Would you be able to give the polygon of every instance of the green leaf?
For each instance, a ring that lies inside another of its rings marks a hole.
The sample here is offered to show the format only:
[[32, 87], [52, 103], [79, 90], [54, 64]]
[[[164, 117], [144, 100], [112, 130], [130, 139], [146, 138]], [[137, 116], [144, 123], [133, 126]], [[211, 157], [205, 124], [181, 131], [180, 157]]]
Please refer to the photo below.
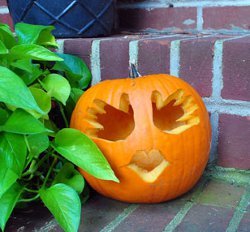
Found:
[[[41, 89], [32, 87], [29, 88], [31, 92], [39, 107], [42, 109], [44, 113], [43, 114], [47, 114], [51, 109], [51, 98], [46, 92]], [[29, 111], [31, 114], [37, 118], [39, 118], [42, 114], [38, 114], [34, 111]]]
[[78, 195], [75, 190], [68, 186], [60, 183], [60, 184], [53, 185], [53, 186], [47, 189], [41, 189], [40, 192], [40, 196], [45, 205], [50, 211], [54, 216], [61, 227], [62, 227], [65, 232], [77, 232], [80, 223], [81, 209], [81, 203]]
[[66, 163], [62, 168], [58, 174], [56, 176], [52, 184], [63, 183], [71, 187], [79, 194], [83, 191], [85, 184], [85, 182], [83, 177], [76, 169], [75, 171], [74, 165], [73, 165], [70, 163]]
[[4, 54], [8, 54], [8, 50], [2, 41], [0, 39], [0, 55]]
[[37, 157], [49, 147], [49, 139], [47, 135], [43, 134], [33, 134], [35, 135], [31, 135], [27, 136], [27, 140], [29, 145], [30, 150], [29, 153], [29, 158]]
[[73, 89], [72, 87], [71, 92], [66, 104], [66, 108], [67, 116], [70, 118], [75, 107], [77, 102], [80, 97], [80, 96], [85, 92], [80, 89], [74, 88]]
[[19, 134], [36, 134], [50, 131], [44, 127], [43, 123], [42, 123], [37, 119], [27, 112], [21, 109], [18, 109], [13, 112], [13, 113], [9, 118], [8, 120], [2, 128], [3, 131], [8, 132]]
[[79, 58], [75, 56], [66, 54], [58, 54], [62, 59], [63, 57], [63, 61], [57, 62], [53, 68], [54, 70], [61, 71], [65, 72], [66, 76], [68, 79], [72, 87], [74, 87], [82, 89], [87, 88], [90, 83], [92, 77], [90, 71], [85, 63]]
[[6, 223], [8, 220], [17, 202], [18, 201], [23, 190], [23, 189], [19, 184], [15, 183], [6, 193], [0, 198], [0, 226], [2, 230], [3, 231], [4, 231]]
[[62, 61], [63, 59], [58, 56], [54, 53], [42, 46], [33, 44], [24, 44], [20, 45], [17, 45], [11, 48], [10, 52], [11, 56], [15, 59], [28, 59], [46, 61]]
[[84, 92], [85, 91], [80, 90], [82, 89], [72, 88], [70, 96], [75, 104], [77, 103], [77, 102]]
[[51, 33], [51, 31], [55, 29], [53, 26], [34, 25], [30, 24], [23, 23], [19, 23], [15, 25], [15, 31], [18, 38], [18, 43], [21, 44], [36, 44], [46, 46], [50, 46], [57, 47], [57, 44], [55, 38]]
[[63, 76], [56, 74], [50, 74], [42, 81], [42, 85], [51, 97], [53, 97], [65, 105], [68, 98], [70, 94], [71, 88], [69, 82]]
[[26, 85], [29, 85], [33, 83], [37, 78], [43, 74], [43, 72], [40, 68], [40, 65], [38, 64], [33, 64], [31, 60], [29, 59], [26, 59], [22, 60], [16, 60], [15, 62], [11, 63], [12, 68], [14, 68], [14, 72], [20, 76], [23, 81], [24, 81]]
[[111, 168], [109, 164], [99, 149], [94, 142], [85, 135], [79, 131], [74, 129], [69, 128], [65, 128], [58, 132], [55, 138], [54, 144], [56, 151], [62, 155], [65, 158], [70, 161], [74, 164], [97, 178], [105, 180], [111, 180], [119, 182]]
[[25, 141], [24, 136], [10, 133], [1, 133], [0, 136], [0, 164], [3, 165], [2, 167], [8, 168], [15, 172], [19, 177], [23, 171], [26, 159], [27, 149]]
[[0, 67], [0, 102], [3, 102], [7, 104], [13, 105], [13, 106], [25, 109], [33, 110], [42, 114], [44, 113], [39, 107], [30, 91], [25, 84], [15, 73], [4, 67]]
[[1, 40], [8, 49], [12, 47], [16, 44], [16, 41], [14, 36], [12, 32], [7, 24], [1, 24], [0, 22], [0, 42]]
[[3, 164], [0, 164], [0, 200], [2, 196], [14, 183], [15, 183], [18, 178], [18, 175], [10, 169], [9, 168], [5, 168]]
[[9, 116], [9, 113], [5, 110], [0, 108], [0, 131], [1, 129], [1, 125], [5, 124], [5, 123], [7, 120]]

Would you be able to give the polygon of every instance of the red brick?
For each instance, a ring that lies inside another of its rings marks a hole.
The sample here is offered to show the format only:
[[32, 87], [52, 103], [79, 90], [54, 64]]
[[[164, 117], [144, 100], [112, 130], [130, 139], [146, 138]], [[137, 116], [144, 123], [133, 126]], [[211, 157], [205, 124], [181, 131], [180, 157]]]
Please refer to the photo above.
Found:
[[212, 83], [213, 69], [212, 71], [213, 63], [213, 50], [214, 44], [216, 40], [216, 36], [211, 38], [200, 38], [189, 40], [185, 40], [181, 41], [180, 48], [180, 77], [187, 81], [189, 83], [198, 91], [201, 96], [206, 97], [210, 96], [212, 92]]
[[196, 29], [196, 8], [158, 8], [156, 9], [120, 9], [118, 14], [120, 18], [120, 27], [124, 29], [128, 29], [134, 31], [150, 29], [163, 30], [167, 30], [192, 29]]
[[87, 38], [85, 39], [68, 39], [64, 41], [64, 52], [66, 53], [75, 55], [83, 59], [90, 68], [90, 65], [91, 47], [93, 39], [89, 39]]
[[12, 28], [13, 28], [13, 24], [12, 19], [9, 14], [0, 14], [0, 23], [3, 23], [7, 24]]
[[207, 185], [200, 196], [199, 197], [198, 201], [200, 204], [217, 206], [227, 208], [235, 208], [238, 204], [241, 199], [241, 198], [245, 191], [245, 189], [241, 187], [234, 185], [230, 185], [230, 184], [219, 181], [212, 181], [207, 184]]
[[122, 37], [116, 37], [108, 39], [102, 40], [100, 44], [100, 49], [101, 71], [101, 78], [102, 80], [109, 79], [124, 78], [129, 76], [129, 42], [134, 39], [138, 38], [139, 37], [128, 36], [130, 37], [124, 36]]
[[0, 6], [6, 6], [7, 4], [6, 0], [0, 0]]
[[184, 218], [181, 223], [174, 231], [177, 232], [189, 231], [196, 232], [200, 231], [205, 232], [219, 232], [226, 231], [228, 225], [233, 214], [233, 210], [231, 209], [223, 208], [214, 206], [196, 205], [190, 209], [190, 210]]
[[218, 157], [218, 163], [220, 166], [227, 167], [242, 169], [250, 169], [250, 145], [249, 141], [250, 135], [250, 117], [244, 117], [232, 115], [220, 115], [219, 124], [219, 134]]
[[83, 218], [80, 226], [79, 231], [85, 231], [98, 232], [112, 221], [120, 214], [130, 205], [125, 203], [124, 203], [105, 198], [99, 195], [95, 195], [85, 204], [83, 208], [82, 213]]
[[181, 38], [180, 36], [178, 37], [175, 36], [173, 37], [158, 38], [146, 39], [139, 41], [138, 46], [139, 49], [138, 54], [138, 69], [140, 73], [140, 74], [145, 75], [157, 73], [169, 73], [170, 71], [170, 49], [171, 41], [176, 40]]
[[203, 17], [204, 23], [203, 25], [204, 29], [235, 29], [233, 30], [245, 29], [249, 30], [250, 28], [250, 6], [246, 6], [238, 7], [234, 6], [232, 7], [226, 6], [228, 7], [214, 7], [204, 8], [203, 11]]
[[237, 231], [242, 232], [249, 232], [250, 230], [250, 213], [246, 213], [243, 217], [241, 221]]
[[158, 232], [162, 232], [166, 226], [175, 216], [178, 212], [184, 205], [185, 201], [181, 201], [179, 200], [161, 204], [147, 205], [143, 205], [141, 206], [127, 217], [119, 226], [115, 228], [114, 232], [122, 232], [135, 231]]
[[222, 90], [222, 98], [250, 101], [250, 81], [249, 77], [250, 69], [250, 35], [248, 37], [237, 39], [226, 41], [224, 42], [223, 55], [223, 66], [224, 86]]

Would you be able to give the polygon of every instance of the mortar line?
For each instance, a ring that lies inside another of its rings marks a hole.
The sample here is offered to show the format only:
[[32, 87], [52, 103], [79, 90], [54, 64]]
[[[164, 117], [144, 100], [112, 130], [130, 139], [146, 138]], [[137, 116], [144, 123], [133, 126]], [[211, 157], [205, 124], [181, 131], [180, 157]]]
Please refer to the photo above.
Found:
[[223, 76], [222, 72], [223, 66], [223, 44], [224, 40], [217, 40], [214, 45], [214, 54], [213, 63], [213, 67], [212, 72], [213, 70], [212, 85], [212, 98], [221, 98], [221, 91], [223, 87]]
[[212, 130], [212, 137], [210, 153], [209, 158], [209, 162], [211, 163], [217, 159], [218, 153], [218, 148], [219, 130], [219, 115], [216, 111], [214, 114], [213, 112], [210, 118]]
[[58, 45], [58, 48], [56, 49], [58, 53], [64, 53], [64, 44], [65, 40], [63, 39], [57, 39], [57, 41], [56, 41]]
[[[178, 8], [179, 7], [216, 7], [235, 6], [250, 6], [250, 2], [249, 0], [233, 1], [229, 1], [223, 0], [225, 1], [216, 1], [218, 2], [212, 1], [201, 1], [181, 2], [176, 2], [172, 3], [174, 7]], [[149, 9], [166, 8], [170, 8], [169, 3], [163, 2], [156, 3], [148, 2], [143, 2], [139, 3], [132, 3], [134, 4], [128, 3], [119, 3], [118, 6], [119, 9]]]
[[242, 197], [239, 203], [234, 212], [234, 214], [230, 221], [227, 229], [226, 232], [237, 232], [238, 230], [238, 228], [243, 217], [248, 206], [248, 204], [250, 200], [250, 191], [247, 191]]
[[220, 114], [226, 114], [244, 116], [250, 116], [250, 102], [248, 101], [227, 100], [225, 99], [216, 99], [218, 100], [211, 98], [203, 98], [203, 100], [209, 112], [214, 113], [216, 112]]
[[198, 8], [197, 6], [197, 31], [202, 31], [203, 29], [203, 21], [204, 23], [203, 18], [203, 7], [199, 6]]
[[241, 185], [247, 185], [250, 187], [249, 179], [250, 171], [237, 169], [233, 168], [225, 168], [218, 166], [208, 166], [205, 172], [204, 171], [204, 175], [210, 178], [215, 179], [221, 180], [225, 182], [232, 183], [230, 184], [235, 183]]
[[139, 47], [138, 49], [139, 40], [133, 40], [135, 41], [130, 41], [129, 44], [129, 65], [133, 63], [136, 67], [139, 72], [141, 71], [139, 70], [138, 69], [138, 53]]
[[94, 85], [101, 81], [101, 75], [100, 58], [100, 46], [101, 40], [95, 40], [92, 42], [91, 49], [91, 66], [92, 80], [91, 85]]
[[179, 76], [180, 66], [180, 41], [182, 40], [173, 40], [175, 41], [171, 41], [170, 46], [170, 75], [176, 76], [177, 77]]
[[100, 232], [111, 232], [125, 219], [140, 206], [138, 205], [133, 204], [124, 209], [124, 211], [116, 217], [113, 221], [103, 228]]
[[208, 182], [208, 178], [207, 177], [203, 177], [203, 179], [195, 191], [192, 195], [190, 201], [187, 202], [180, 210], [172, 220], [165, 228], [162, 232], [173, 232], [182, 221], [191, 208], [196, 204], [196, 201], [202, 192], [204, 188], [206, 183]]
[[9, 14], [9, 11], [8, 7], [4, 6], [2, 7], [0, 7], [0, 14]]

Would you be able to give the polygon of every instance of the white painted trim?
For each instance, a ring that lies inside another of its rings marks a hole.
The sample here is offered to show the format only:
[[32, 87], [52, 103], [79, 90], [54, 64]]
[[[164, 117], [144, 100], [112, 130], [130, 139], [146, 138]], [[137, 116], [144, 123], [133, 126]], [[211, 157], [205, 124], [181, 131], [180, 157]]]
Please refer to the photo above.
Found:
[[6, 7], [0, 7], [0, 14], [9, 14], [9, 9]]
[[101, 77], [100, 56], [100, 46], [101, 40], [95, 40], [92, 42], [91, 51], [91, 65], [92, 80], [91, 85], [94, 85], [101, 81]]
[[[182, 7], [215, 7], [234, 6], [250, 6], [250, 2], [249, 0], [245, 0], [231, 1], [224, 0], [222, 1], [198, 1], [178, 2], [174, 2], [172, 3], [175, 8]], [[165, 2], [161, 2], [157, 3], [153, 2], [129, 3], [122, 3], [118, 4], [118, 8], [121, 9], [148, 9], [165, 8], [169, 8], [169, 1]]]

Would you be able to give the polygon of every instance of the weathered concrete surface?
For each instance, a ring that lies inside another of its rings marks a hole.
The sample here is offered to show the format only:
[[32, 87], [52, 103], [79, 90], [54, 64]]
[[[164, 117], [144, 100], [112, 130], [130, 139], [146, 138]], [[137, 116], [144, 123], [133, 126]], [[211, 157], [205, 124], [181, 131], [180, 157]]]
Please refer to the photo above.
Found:
[[[82, 219], [79, 231], [82, 232], [126, 232], [159, 232], [178, 231], [183, 232], [216, 231], [220, 232], [225, 231], [250, 231], [250, 223], [249, 219], [250, 211], [250, 175], [249, 171], [238, 172], [232, 170], [224, 172], [220, 169], [215, 169], [206, 173], [202, 179], [193, 190], [181, 197], [175, 200], [158, 204], [129, 204], [105, 198], [96, 193], [92, 194], [90, 199], [82, 208]], [[39, 204], [25, 209], [18, 209], [11, 218], [7, 226], [6, 232], [51, 232], [61, 232], [61, 230], [49, 212]]]

